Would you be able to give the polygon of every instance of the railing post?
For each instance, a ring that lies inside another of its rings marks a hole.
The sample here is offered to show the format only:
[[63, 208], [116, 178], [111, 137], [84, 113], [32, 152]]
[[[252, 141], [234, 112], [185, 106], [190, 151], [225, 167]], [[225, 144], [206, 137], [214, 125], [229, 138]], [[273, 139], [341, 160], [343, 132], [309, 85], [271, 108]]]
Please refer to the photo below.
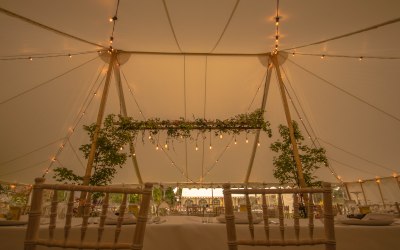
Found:
[[31, 204], [31, 208], [29, 214], [29, 219], [27, 228], [25, 241], [24, 246], [25, 244], [25, 250], [34, 250], [36, 249], [36, 245], [34, 243], [36, 240], [38, 236], [38, 232], [40, 224], [40, 219], [42, 211], [42, 199], [43, 189], [39, 186], [45, 182], [45, 178], [36, 178], [35, 180], [35, 184], [32, 189], [33, 190]]

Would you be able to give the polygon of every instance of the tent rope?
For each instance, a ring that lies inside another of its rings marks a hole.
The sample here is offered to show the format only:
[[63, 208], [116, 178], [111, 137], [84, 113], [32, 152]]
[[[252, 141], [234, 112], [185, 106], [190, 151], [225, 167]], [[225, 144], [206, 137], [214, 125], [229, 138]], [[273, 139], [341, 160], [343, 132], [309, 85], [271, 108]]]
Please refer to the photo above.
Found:
[[337, 86], [333, 83], [321, 77], [309, 70], [300, 65], [289, 59], [287, 59], [287, 60], [301, 69], [306, 72], [310, 74], [316, 78], [340, 91], [357, 100], [369, 106], [383, 114], [399, 122], [400, 122], [400, 118], [397, 117], [381, 109], [376, 106], [349, 92], [344, 89]]
[[249, 112], [259, 92], [264, 83], [264, 80], [267, 74], [268, 70], [266, 70], [264, 74], [256, 91], [256, 92], [253, 97], [250, 103], [250, 104], [247, 109], [247, 112]]
[[28, 152], [11, 159], [4, 161], [0, 163], [0, 166], [3, 166], [20, 159], [25, 157], [31, 154], [43, 149], [61, 141], [66, 137], [63, 137], [46, 144], [46, 145], [41, 146]]
[[[311, 134], [303, 120], [301, 115], [294, 102], [293, 98], [292, 97], [285, 84], [284, 87], [286, 92], [289, 97], [289, 98], [296, 113], [308, 136], [309, 137], [314, 148], [317, 148], [317, 146], [315, 142], [316, 141], [311, 138], [317, 138], [317, 136], [313, 128], [305, 111], [304, 110], [298, 97], [292, 86], [291, 82], [284, 68], [282, 67], [281, 67], [286, 78], [295, 96], [297, 102], [308, 124], [313, 135], [313, 137]], [[328, 168], [334, 177], [340, 182], [342, 182], [341, 178], [339, 178], [339, 176], [335, 170], [329, 163], [329, 161], [328, 160], [328, 164], [323, 166]], [[322, 147], [319, 143], [318, 147]]]
[[0, 102], [0, 106], [1, 105], [5, 104], [17, 98], [26, 94], [47, 84], [52, 82], [57, 79], [62, 77], [75, 70], [82, 67], [87, 64], [93, 61], [99, 57], [97, 55], [96, 57], [85, 62], [63, 73], [54, 77], [35, 86], [19, 93]]
[[121, 72], [123, 77], [125, 81], [126, 86], [127, 86], [130, 93], [138, 109], [140, 114], [141, 114], [143, 119], [147, 119], [146, 118], [138, 102], [132, 89], [124, 73], [122, 69], [121, 68]]
[[26, 167], [12, 171], [11, 171], [4, 173], [0, 174], [0, 177], [7, 176], [13, 174], [18, 173], [25, 170], [36, 167], [39, 165], [43, 164], [49, 161], [49, 159], [47, 159], [30, 165], [27, 167]]
[[376, 176], [376, 173], [371, 172], [364, 169], [361, 169], [350, 165], [339, 161], [330, 157], [328, 157], [330, 161], [333, 161], [339, 164], [352, 169], [357, 170], [361, 172], [362, 172], [373, 175], [374, 176]]
[[304, 53], [298, 52], [293, 52], [292, 55], [310, 56], [314, 56], [319, 57], [324, 56], [324, 57], [343, 58], [360, 59], [358, 60], [367, 59], [380, 59], [387, 60], [400, 59], [400, 57], [386, 56], [359, 56], [349, 55], [323, 54]]
[[85, 167], [82, 161], [76, 151], [72, 143], [68, 137], [67, 141], [71, 148], [74, 154], [74, 155], [80, 164], [83, 170], [84, 169], [85, 171]]
[[23, 21], [41, 28], [55, 33], [65, 37], [73, 39], [87, 44], [106, 49], [106, 47], [102, 45], [94, 43], [89, 41], [70, 34], [64, 32], [48, 26], [40, 23], [33, 20], [20, 15], [0, 7], [0, 12], [7, 15], [18, 19]]
[[[88, 98], [85, 98], [84, 104], [81, 106], [86, 108], [80, 109], [82, 112], [80, 114], [79, 112], [74, 120], [73, 126], [71, 129], [64, 138], [62, 145], [57, 151], [54, 158], [57, 159], [62, 152], [63, 150], [63, 146], [67, 143], [69, 139], [72, 135], [82, 119], [84, 115], [84, 114], [91, 104], [94, 98], [95, 94], [92, 94], [93, 88], [91, 88], [87, 96], [91, 98], [87, 102]], [[105, 74], [102, 79], [99, 83], [96, 89], [96, 94], [103, 83], [105, 80]], [[46, 175], [48, 172], [52, 167], [55, 161], [51, 161], [45, 173]], [[99, 71], [99, 73], [94, 83], [96, 83], [97, 82], [102, 71]], [[96, 84], [92, 85], [95, 86], [95, 85]]]
[[400, 20], [400, 18], [397, 18], [381, 23], [362, 29], [334, 37], [320, 41], [307, 44], [299, 46], [283, 49], [284, 51], [293, 50], [301, 48], [307, 47], [324, 43], [339, 39], [362, 33], [368, 31], [382, 27], [388, 25], [399, 22]]
[[[207, 118], [206, 117], [207, 96], [207, 84], [208, 62], [208, 58], [206, 55], [205, 60], [205, 66], [204, 85], [204, 100], [203, 115], [203, 119]], [[203, 136], [202, 139], [202, 153], [201, 172], [201, 180], [199, 181], [203, 182], [204, 176], [204, 171], [205, 153], [205, 140]]]
[[49, 58], [66, 57], [70, 57], [79, 55], [83, 55], [97, 53], [99, 52], [96, 50], [94, 51], [89, 51], [70, 53], [56, 53], [36, 54], [32, 54], [16, 55], [0, 56], [0, 61], [4, 61], [21, 60], [42, 59]]
[[223, 30], [219, 38], [214, 46], [210, 52], [211, 53], [213, 53], [215, 49], [216, 49], [225, 33], [227, 29], [230, 24], [234, 14], [235, 14], [237, 7], [240, 1], [241, 0], [236, 0], [236, 2], [233, 9]]
[[180, 52], [182, 52], [182, 50], [180, 46], [174, 29], [171, 18], [169, 12], [167, 5], [165, 0], [163, 0], [163, 4], [165, 12], [166, 13], [169, 24], [171, 30], [177, 46]]
[[380, 164], [367, 159], [349, 151], [344, 149], [329, 142], [319, 137], [316, 138], [316, 139], [335, 148], [340, 150], [357, 158], [363, 160], [376, 166], [390, 171], [392, 172], [396, 172], [396, 170], [386, 167]]

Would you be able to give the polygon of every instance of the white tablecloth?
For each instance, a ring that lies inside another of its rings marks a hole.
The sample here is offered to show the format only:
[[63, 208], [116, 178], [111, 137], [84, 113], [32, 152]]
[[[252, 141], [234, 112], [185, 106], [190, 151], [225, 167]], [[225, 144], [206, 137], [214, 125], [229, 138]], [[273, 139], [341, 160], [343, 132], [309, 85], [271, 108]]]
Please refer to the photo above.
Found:
[[[226, 237], [226, 229], [225, 224], [217, 222], [214, 218], [213, 223], [203, 224], [201, 217], [185, 216], [177, 216], [175, 217], [165, 217], [166, 222], [161, 224], [148, 224], [146, 230], [144, 242], [144, 250], [158, 250], [162, 249], [181, 250], [227, 250]], [[400, 235], [400, 224], [395, 224], [388, 226], [360, 226], [335, 224], [335, 230], [338, 250], [396, 250], [400, 248], [398, 239]], [[26, 226], [2, 226], [0, 229], [0, 250], [22, 250], [25, 236]], [[312, 250], [323, 250], [324, 246], [308, 246], [304, 247], [270, 247], [269, 250], [303, 250], [307, 249]], [[124, 225], [120, 240], [128, 241], [132, 238], [134, 225]], [[80, 233], [80, 219], [74, 218], [71, 237], [78, 238]], [[87, 240], [94, 240], [97, 235], [97, 225], [95, 224], [89, 226], [87, 234]], [[113, 238], [115, 226], [106, 226], [105, 234], [109, 240]], [[248, 225], [237, 225], [238, 235], [248, 234]], [[263, 224], [259, 224], [255, 226], [256, 232], [256, 236], [263, 237]], [[322, 225], [320, 221], [316, 221], [315, 225], [316, 235], [322, 234]], [[279, 229], [277, 225], [271, 225], [271, 233], [274, 237], [278, 237]], [[293, 237], [293, 229], [291, 228], [286, 231], [287, 238]], [[41, 225], [41, 234], [47, 234], [47, 226]], [[57, 228], [57, 234], [62, 234], [63, 228]], [[261, 248], [245, 247], [239, 249], [250, 249], [254, 250]], [[307, 238], [307, 228], [302, 228], [305, 235]], [[305, 220], [301, 223], [306, 225], [307, 221]], [[37, 249], [48, 249], [39, 247]]]

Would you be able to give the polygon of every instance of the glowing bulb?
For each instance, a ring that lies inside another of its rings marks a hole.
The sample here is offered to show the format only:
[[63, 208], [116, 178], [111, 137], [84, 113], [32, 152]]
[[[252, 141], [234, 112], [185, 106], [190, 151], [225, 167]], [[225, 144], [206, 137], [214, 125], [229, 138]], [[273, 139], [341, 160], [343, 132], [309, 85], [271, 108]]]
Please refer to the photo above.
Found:
[[33, 61], [33, 58], [31, 57], [28, 58], [30, 59], [28, 60]]
[[134, 154], [133, 152], [133, 156], [136, 156], [135, 152]]
[[292, 56], [295, 56], [295, 52], [294, 53], [293, 51]]
[[257, 144], [257, 146], [260, 146], [261, 145], [259, 141]]
[[359, 56], [359, 61], [362, 61], [363, 59], [362, 55], [360, 58]]
[[361, 183], [363, 181], [360, 179], [358, 179], [358, 182]]
[[72, 55], [70, 54], [68, 54], [69, 58], [72, 58]]
[[396, 172], [395, 172], [391, 175], [396, 178], [398, 176]]
[[123, 147], [120, 147], [120, 151], [124, 150], [123, 149]]
[[95, 92], [94, 95], [95, 96], [98, 94]]
[[235, 138], [234, 144], [237, 145], [237, 142]]
[[110, 17], [109, 20], [109, 22], [113, 22], [113, 18]]
[[277, 16], [275, 19], [276, 22], [275, 23], [276, 26], [280, 25], [279, 24], [279, 19], [281, 19]]
[[198, 151], [198, 146], [196, 144], [195, 150]]
[[150, 141], [152, 138], [150, 134], [148, 138], [149, 138]]
[[168, 144], [166, 144], [163, 146], [167, 149], [168, 148]]
[[321, 59], [324, 59], [325, 55], [321, 55]]
[[250, 142], [249, 141], [246, 137], [246, 143]]
[[275, 41], [277, 44], [279, 40], [279, 36], [277, 34], [275, 37]]
[[114, 43], [113, 42], [113, 36], [111, 36], [110, 39], [110, 44]]
[[379, 183], [380, 183], [380, 179], [377, 179], [376, 182]]
[[210, 145], [209, 147], [210, 151], [212, 149], [212, 145]]
[[221, 140], [223, 137], [223, 135], [221, 133], [219, 137]]
[[159, 148], [157, 144], [156, 149], [157, 151]]

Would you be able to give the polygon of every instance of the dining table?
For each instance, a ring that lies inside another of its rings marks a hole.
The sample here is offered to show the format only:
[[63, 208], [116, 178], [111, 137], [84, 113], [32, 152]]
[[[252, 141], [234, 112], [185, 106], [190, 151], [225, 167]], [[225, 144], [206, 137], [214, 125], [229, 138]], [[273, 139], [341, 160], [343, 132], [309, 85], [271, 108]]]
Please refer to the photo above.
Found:
[[[226, 225], [219, 218], [213, 217], [206, 218], [195, 216], [165, 216], [160, 218], [156, 221], [151, 217], [146, 225], [143, 250], [159, 250], [163, 249], [180, 250], [228, 250], [226, 229]], [[349, 225], [335, 222], [335, 235], [338, 250], [395, 250], [400, 249], [400, 220], [396, 219], [392, 224], [384, 226], [362, 225]], [[4, 225], [0, 226], [0, 250], [20, 250], [24, 249], [24, 241], [27, 226], [26, 225]], [[87, 233], [85, 240], [90, 241], [95, 241], [97, 237], [98, 227], [98, 218], [91, 218]], [[322, 245], [316, 246], [287, 246], [283, 248], [279, 246], [264, 248], [262, 249], [277, 250], [321, 250], [326, 248]], [[123, 225], [120, 237], [120, 242], [130, 242], [134, 233], [135, 224]], [[73, 218], [72, 222], [71, 239], [79, 239], [82, 221], [82, 218]], [[270, 219], [269, 226], [271, 237], [279, 237], [279, 219]], [[115, 233], [116, 225], [105, 225], [104, 240], [112, 241]], [[285, 220], [285, 238], [294, 238], [294, 233], [293, 220]], [[240, 238], [249, 235], [248, 224], [236, 224], [237, 236]], [[322, 220], [314, 220], [314, 233], [316, 237], [324, 235], [323, 224]], [[308, 220], [302, 219], [300, 222], [300, 237], [308, 237]], [[260, 238], [264, 237], [264, 225], [262, 222], [254, 226], [256, 238]], [[55, 237], [62, 237], [63, 233], [63, 224], [65, 220], [58, 220], [57, 224]], [[45, 220], [41, 222], [39, 235], [43, 236], [48, 235], [48, 224]], [[238, 248], [245, 250], [251, 249], [261, 249], [248, 246], [242, 246]], [[38, 247], [37, 249], [49, 249], [45, 247]], [[53, 250], [58, 248], [50, 248]]]

